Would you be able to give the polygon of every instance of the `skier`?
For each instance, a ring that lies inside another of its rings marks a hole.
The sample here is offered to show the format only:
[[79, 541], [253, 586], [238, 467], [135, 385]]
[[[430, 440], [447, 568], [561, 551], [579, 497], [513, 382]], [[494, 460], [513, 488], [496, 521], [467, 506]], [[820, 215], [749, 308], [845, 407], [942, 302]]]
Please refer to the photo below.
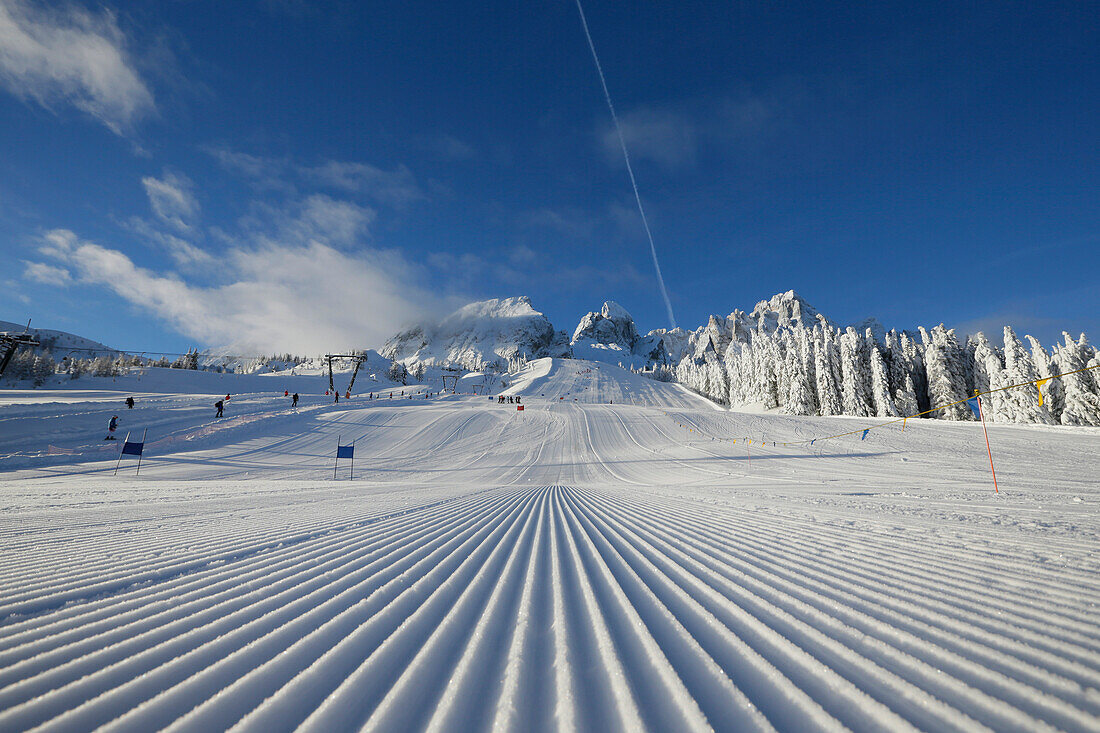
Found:
[[334, 403], [338, 403], [340, 398], [340, 395], [338, 391], [334, 391], [335, 399], [334, 398]]
[[299, 396], [298, 393], [294, 393], [292, 397], [292, 407], [296, 408], [299, 400]]
[[128, 409], [133, 409], [135, 402], [132, 396], [128, 396], [125, 401], [125, 403]]
[[218, 400], [214, 405], [217, 411], [215, 417], [219, 418], [223, 417], [223, 410], [224, 404], [223, 400]]
[[110, 419], [108, 429], [108, 434], [104, 440], [114, 440], [116, 439], [114, 435], [118, 425], [118, 416], [116, 415]]
[[226, 403], [227, 402], [230, 401], [231, 397], [230, 394], [227, 393], [227, 394], [224, 399]]
[[284, 390], [284, 397], [289, 396], [289, 392], [288, 390]]

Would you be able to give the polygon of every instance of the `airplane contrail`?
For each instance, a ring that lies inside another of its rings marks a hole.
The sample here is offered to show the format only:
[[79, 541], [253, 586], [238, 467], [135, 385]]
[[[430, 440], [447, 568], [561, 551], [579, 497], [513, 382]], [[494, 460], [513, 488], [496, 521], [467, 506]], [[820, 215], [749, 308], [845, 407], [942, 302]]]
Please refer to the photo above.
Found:
[[580, 0], [575, 0], [579, 12], [582, 24], [595, 64], [618, 137], [639, 211], [650, 246], [652, 258], [661, 292], [672, 328], [677, 328], [672, 308], [660, 268], [654, 242], [641, 199], [622, 131], [608, 88], [606, 81], [590, 32]]

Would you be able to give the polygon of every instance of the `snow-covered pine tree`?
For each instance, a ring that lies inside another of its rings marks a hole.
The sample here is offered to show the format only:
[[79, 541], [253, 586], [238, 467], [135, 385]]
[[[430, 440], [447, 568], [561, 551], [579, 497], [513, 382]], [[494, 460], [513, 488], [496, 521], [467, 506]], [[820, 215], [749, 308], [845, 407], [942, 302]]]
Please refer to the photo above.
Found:
[[942, 408], [933, 413], [933, 417], [950, 420], [974, 420], [973, 414], [965, 402], [958, 403], [967, 398], [963, 367], [958, 362], [961, 351], [953, 331], [940, 324], [929, 334], [922, 329], [922, 337], [926, 341], [925, 362], [929, 387], [929, 397], [933, 407]]
[[[1033, 382], [1039, 377], [1031, 356], [1010, 326], [1004, 326], [1005, 386]], [[1049, 424], [1053, 422], [1045, 405], [1038, 405], [1038, 394], [1034, 384], [1005, 390], [1001, 394], [1005, 395], [1006, 407], [1013, 422], [1022, 423], [1036, 423]]]
[[788, 351], [784, 366], [788, 390], [783, 411], [787, 414], [796, 415], [813, 415], [818, 414], [810, 381], [797, 348], [792, 348]]
[[909, 374], [905, 374], [904, 381], [904, 385], [895, 391], [895, 406], [900, 416], [907, 417], [919, 413], [919, 406], [916, 397], [915, 389], [912, 378]]
[[887, 367], [890, 387], [893, 392], [903, 388], [905, 383], [905, 377], [908, 372], [906, 365], [906, 360], [901, 348], [899, 336], [896, 330], [890, 330], [885, 337], [885, 351], [883, 355]]
[[843, 414], [855, 416], [869, 416], [873, 414], [873, 407], [870, 402], [869, 389], [870, 376], [861, 359], [863, 349], [862, 338], [850, 325], [840, 338], [840, 347], [842, 378], [841, 389]]
[[745, 373], [742, 355], [745, 345], [734, 341], [727, 348], [723, 357], [724, 366], [727, 376], [728, 388], [727, 397], [729, 406], [744, 404], [744, 385], [748, 377]]
[[760, 400], [765, 409], [773, 409], [780, 406], [779, 400], [777, 370], [780, 366], [777, 357], [777, 349], [772, 339], [762, 330], [758, 330], [753, 339], [753, 349], [757, 379], [757, 390], [756, 399]]
[[[1097, 357], [1100, 357], [1100, 352], [1091, 346], [1085, 334], [1081, 333], [1079, 338], [1076, 343], [1081, 362], [1087, 367], [1095, 365]], [[1082, 372], [1082, 377], [1085, 384], [1089, 386], [1093, 393], [1100, 395], [1100, 370], [1091, 370]]]
[[890, 392], [886, 365], [878, 348], [872, 339], [870, 346], [871, 376], [871, 384], [872, 396], [876, 417], [897, 417], [899, 413]]
[[393, 360], [388, 370], [388, 376], [391, 381], [395, 382], [399, 382], [403, 385], [407, 384], [408, 371], [405, 365], [401, 362]]
[[[924, 358], [924, 348], [907, 332], [901, 332], [900, 341], [908, 372], [912, 379], [916, 398], [921, 412], [930, 409], [930, 402], [926, 364]], [[922, 335], [927, 333], [921, 328]]]
[[31, 378], [35, 387], [42, 386], [53, 375], [56, 369], [56, 363], [48, 353], [35, 354], [31, 370]]
[[1100, 397], [1086, 378], [1091, 372], [1079, 372], [1089, 363], [1082, 359], [1081, 349], [1068, 333], [1063, 332], [1065, 343], [1056, 349], [1054, 359], [1060, 373], [1066, 375], [1060, 378], [1064, 387], [1064, 404], [1060, 419], [1061, 425], [1074, 426], [1100, 426]]
[[813, 337], [812, 330], [800, 324], [795, 330], [792, 341], [797, 344], [798, 355], [810, 394], [812, 409], [808, 414], [815, 415], [819, 414], [820, 408], [817, 401], [816, 386], [816, 368], [814, 356]]
[[709, 390], [707, 394], [711, 399], [721, 404], [726, 404], [728, 399], [729, 389], [728, 377], [723, 363], [718, 355], [712, 357], [708, 355], [706, 362], [706, 369], [708, 376], [708, 380]]
[[816, 389], [820, 415], [836, 415], [841, 414], [842, 406], [840, 399], [838, 384], [834, 377], [834, 369], [832, 361], [832, 350], [830, 343], [832, 332], [830, 326], [818, 323], [814, 329], [814, 349]]
[[775, 362], [776, 386], [780, 407], [784, 407], [790, 389], [789, 380], [791, 373], [787, 366], [787, 358], [791, 351], [790, 338], [788, 330], [784, 328], [776, 331], [772, 339], [776, 352], [774, 356]]
[[31, 379], [33, 374], [34, 358], [34, 354], [29, 348], [18, 348], [10, 361], [4, 375], [5, 379], [15, 381]]
[[113, 361], [107, 357], [102, 356], [94, 359], [91, 366], [92, 375], [98, 377], [109, 377], [118, 376]]
[[[970, 337], [973, 365], [974, 387], [983, 393], [992, 390], [998, 390], [1005, 385], [1003, 360], [999, 352], [989, 341], [983, 332], [979, 332]], [[991, 422], [1011, 422], [1012, 408], [1005, 403], [1005, 392], [997, 391], [982, 398], [982, 406], [987, 420]]]
[[[1064, 404], [1064, 388], [1060, 379], [1052, 379], [1043, 386], [1042, 391], [1044, 402], [1055, 425], [1059, 422]], [[1037, 339], [1027, 334], [1026, 338], [1029, 342], [1033, 361], [1041, 378], [1050, 378], [1057, 370], [1052, 360], [1052, 355], [1045, 350]]]

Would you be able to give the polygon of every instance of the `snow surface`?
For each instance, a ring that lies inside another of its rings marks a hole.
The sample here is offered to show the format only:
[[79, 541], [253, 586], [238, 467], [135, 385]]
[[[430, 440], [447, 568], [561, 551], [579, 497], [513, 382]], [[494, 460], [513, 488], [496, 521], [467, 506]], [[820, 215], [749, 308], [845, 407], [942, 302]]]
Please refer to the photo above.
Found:
[[[526, 409], [473, 395], [327, 402], [317, 376], [175, 374], [82, 381], [79, 390], [0, 391], [0, 730], [294, 729], [585, 730], [1100, 730], [1100, 429], [990, 425], [1001, 493], [993, 494], [981, 425], [922, 420], [805, 449], [767, 445], [876, 423], [874, 419], [755, 415], [720, 410], [677, 385], [651, 381], [603, 363], [545, 359], [504, 378]], [[112, 409], [128, 429], [151, 428], [140, 477], [131, 458], [111, 477], [119, 446], [99, 441]], [[355, 480], [331, 478], [337, 438], [355, 445]], [[224, 420], [214, 421], [209, 397], [234, 393]], [[298, 412], [280, 394], [285, 379], [288, 388], [304, 394]], [[134, 411], [116, 410], [131, 393], [141, 395]], [[727, 438], [754, 435], [751, 447]]]

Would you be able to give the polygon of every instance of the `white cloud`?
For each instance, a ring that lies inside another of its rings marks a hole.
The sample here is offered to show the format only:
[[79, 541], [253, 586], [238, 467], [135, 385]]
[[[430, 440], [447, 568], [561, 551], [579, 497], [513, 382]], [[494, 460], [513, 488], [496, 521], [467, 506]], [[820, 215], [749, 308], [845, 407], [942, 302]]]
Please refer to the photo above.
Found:
[[220, 261], [226, 284], [205, 286], [189, 283], [172, 273], [159, 273], [137, 266], [125, 253], [82, 240], [68, 230], [53, 230], [44, 235], [40, 251], [70, 266], [81, 283], [106, 287], [121, 297], [163, 319], [180, 332], [209, 345], [232, 345], [261, 352], [290, 351], [309, 353], [381, 343], [409, 321], [421, 317], [438, 303], [437, 297], [417, 286], [417, 271], [398, 253], [370, 249], [349, 254], [314, 240], [303, 244], [268, 241], [255, 245], [227, 248]]
[[426, 147], [435, 154], [446, 160], [455, 162], [472, 160], [478, 157], [478, 151], [468, 143], [449, 134], [434, 135], [424, 139]]
[[0, 0], [0, 82], [17, 96], [32, 99], [48, 109], [59, 103], [68, 103], [90, 115], [117, 134], [124, 135], [138, 121], [155, 110], [153, 95], [136, 70], [126, 50], [126, 41], [113, 13], [105, 9], [96, 15], [74, 5], [57, 8], [37, 7], [23, 0]]
[[[621, 115], [619, 119], [624, 141], [632, 160], [648, 159], [667, 168], [677, 168], [695, 163], [697, 148], [697, 131], [692, 122], [686, 117], [669, 111], [655, 110], [643, 108]], [[619, 138], [613, 126], [607, 126], [602, 135], [602, 141], [607, 159], [617, 165], [623, 162]]]
[[314, 239], [331, 244], [352, 245], [367, 233], [367, 228], [376, 218], [375, 212], [371, 209], [347, 201], [337, 200], [321, 194], [306, 197], [296, 218], [287, 223], [283, 230], [298, 236], [303, 241]]
[[340, 189], [348, 192], [361, 194], [387, 204], [401, 206], [423, 198], [424, 196], [411, 171], [404, 165], [400, 165], [390, 171], [368, 164], [342, 161], [328, 161], [321, 165], [300, 167], [299, 171], [306, 180], [318, 185]]
[[142, 182], [154, 213], [163, 221], [181, 231], [189, 231], [198, 217], [200, 206], [194, 195], [192, 182], [186, 176], [165, 171], [163, 178], [159, 179], [150, 176], [142, 178]]
[[254, 155], [232, 150], [226, 147], [206, 145], [200, 148], [210, 155], [226, 170], [249, 180], [257, 189], [280, 190], [294, 189], [285, 178], [290, 163], [284, 159]]
[[161, 246], [178, 265], [189, 268], [208, 264], [213, 261], [212, 255], [198, 246], [175, 235], [157, 230], [148, 220], [138, 217], [132, 217], [123, 225], [128, 229], [143, 238]]
[[67, 270], [49, 265], [44, 263], [24, 261], [25, 268], [24, 275], [27, 279], [44, 284], [60, 286], [65, 286], [71, 283], [72, 279], [70, 274]]
[[227, 170], [250, 180], [253, 185], [260, 189], [293, 193], [300, 186], [304, 188], [311, 187], [357, 195], [388, 206], [403, 207], [427, 197], [412, 172], [406, 165], [398, 165], [391, 170], [362, 162], [329, 160], [315, 165], [308, 165], [286, 158], [253, 155], [218, 146], [206, 146], [202, 149], [213, 157]]

